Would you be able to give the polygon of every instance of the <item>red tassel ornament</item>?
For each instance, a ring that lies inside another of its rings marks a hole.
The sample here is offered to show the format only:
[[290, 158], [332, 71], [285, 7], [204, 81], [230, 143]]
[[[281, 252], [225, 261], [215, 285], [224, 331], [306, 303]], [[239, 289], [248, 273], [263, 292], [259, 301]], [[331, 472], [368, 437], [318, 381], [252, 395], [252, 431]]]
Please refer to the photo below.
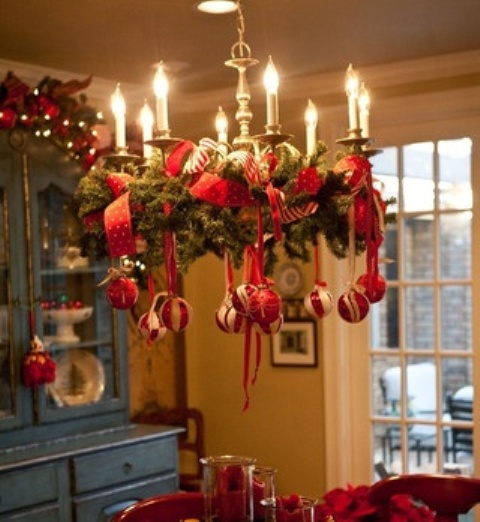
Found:
[[44, 350], [43, 344], [38, 337], [35, 335], [30, 344], [30, 350], [25, 355], [22, 364], [22, 379], [24, 386], [35, 389], [40, 385], [53, 382], [55, 381], [55, 375], [56, 365], [49, 352]]

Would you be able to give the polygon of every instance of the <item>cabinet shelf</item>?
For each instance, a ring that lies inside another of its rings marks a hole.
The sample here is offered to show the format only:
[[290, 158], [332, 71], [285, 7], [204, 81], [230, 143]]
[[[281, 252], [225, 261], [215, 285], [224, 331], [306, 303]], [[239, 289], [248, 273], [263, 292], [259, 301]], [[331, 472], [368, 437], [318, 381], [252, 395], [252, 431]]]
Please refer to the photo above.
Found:
[[102, 264], [101, 266], [90, 266], [69, 268], [67, 267], [60, 267], [44, 268], [40, 270], [40, 276], [59, 276], [72, 275], [93, 274], [97, 274], [105, 272], [105, 268]]
[[46, 346], [49, 350], [56, 351], [72, 349], [86, 349], [93, 348], [97, 349], [102, 348], [106, 348], [113, 349], [111, 340], [96, 340], [82, 341], [74, 343], [66, 343], [58, 342], [51, 340], [46, 336], [44, 339], [45, 348]]

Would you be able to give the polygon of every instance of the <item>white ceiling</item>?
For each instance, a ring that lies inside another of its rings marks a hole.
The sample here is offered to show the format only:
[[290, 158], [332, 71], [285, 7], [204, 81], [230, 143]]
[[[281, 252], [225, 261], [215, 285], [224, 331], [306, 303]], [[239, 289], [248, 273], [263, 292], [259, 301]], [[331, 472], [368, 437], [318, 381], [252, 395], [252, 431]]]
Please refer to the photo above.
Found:
[[[193, 8], [194, 0], [0, 0], [0, 59], [26, 63], [116, 81], [150, 85], [155, 63], [161, 60], [175, 67], [170, 73], [177, 90], [185, 93], [227, 86], [236, 81], [236, 72], [222, 64], [230, 55], [230, 48], [236, 39], [236, 14], [212, 15], [197, 12]], [[281, 77], [289, 78], [344, 70], [351, 61], [357, 68], [475, 49], [480, 49], [480, 0], [281, 0], [243, 0], [246, 28], [245, 40], [251, 46], [253, 55], [262, 64], [252, 74], [253, 81], [262, 74], [268, 55], [272, 56]]]

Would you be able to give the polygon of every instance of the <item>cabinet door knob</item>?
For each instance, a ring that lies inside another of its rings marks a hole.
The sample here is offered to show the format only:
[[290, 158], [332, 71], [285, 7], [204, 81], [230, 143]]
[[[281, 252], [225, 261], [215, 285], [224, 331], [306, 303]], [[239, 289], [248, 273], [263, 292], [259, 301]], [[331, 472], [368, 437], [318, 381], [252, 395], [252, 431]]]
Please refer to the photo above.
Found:
[[133, 468], [133, 465], [131, 463], [127, 462], [123, 464], [123, 471], [128, 474], [129, 473], [130, 473]]

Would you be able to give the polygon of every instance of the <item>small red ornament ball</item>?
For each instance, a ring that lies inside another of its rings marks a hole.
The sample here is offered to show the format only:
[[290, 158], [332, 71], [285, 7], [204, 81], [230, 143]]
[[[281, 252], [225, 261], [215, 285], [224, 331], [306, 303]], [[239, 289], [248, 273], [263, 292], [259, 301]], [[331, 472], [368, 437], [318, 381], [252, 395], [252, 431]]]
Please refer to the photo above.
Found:
[[153, 342], [161, 340], [165, 335], [168, 329], [161, 323], [157, 313], [151, 311], [142, 314], [137, 324], [137, 327], [142, 336], [148, 341]]
[[215, 316], [216, 323], [219, 329], [226, 333], [242, 333], [245, 331], [247, 319], [245, 315], [240, 314], [233, 306], [231, 302], [222, 304], [220, 308], [216, 311]]
[[16, 118], [16, 113], [13, 109], [8, 107], [4, 107], [4, 108], [0, 110], [0, 129], [4, 130], [8, 130], [13, 128], [15, 124]]
[[368, 274], [362, 274], [357, 280], [357, 284], [365, 289], [365, 294], [368, 299], [371, 303], [376, 303], [382, 300], [386, 292], [386, 283], [384, 278], [379, 274], [375, 275], [369, 289], [369, 279]]
[[333, 308], [334, 302], [332, 294], [324, 285], [316, 284], [311, 292], [304, 297], [304, 306], [308, 314], [312, 317], [321, 319], [329, 315]]
[[343, 294], [338, 300], [337, 307], [339, 315], [346, 321], [350, 323], [357, 323], [363, 320], [367, 315], [369, 311], [369, 302], [366, 296], [362, 293], [352, 289]]
[[124, 310], [133, 307], [137, 301], [139, 294], [138, 288], [134, 281], [125, 277], [119, 277], [111, 282], [106, 289], [106, 297], [111, 306], [117, 309]]
[[244, 315], [249, 315], [250, 303], [250, 296], [257, 290], [256, 286], [250, 283], [247, 283], [240, 285], [233, 291], [232, 296], [232, 304], [235, 309], [240, 313]]
[[160, 308], [158, 313], [160, 320], [165, 326], [166, 328], [175, 332], [180, 332], [186, 329], [190, 323], [193, 317], [193, 309], [183, 298], [170, 296], [165, 299]]
[[249, 304], [249, 312], [250, 317], [254, 322], [268, 325], [277, 321], [281, 313], [282, 307], [282, 299], [278, 293], [268, 288], [259, 288], [250, 295]]

